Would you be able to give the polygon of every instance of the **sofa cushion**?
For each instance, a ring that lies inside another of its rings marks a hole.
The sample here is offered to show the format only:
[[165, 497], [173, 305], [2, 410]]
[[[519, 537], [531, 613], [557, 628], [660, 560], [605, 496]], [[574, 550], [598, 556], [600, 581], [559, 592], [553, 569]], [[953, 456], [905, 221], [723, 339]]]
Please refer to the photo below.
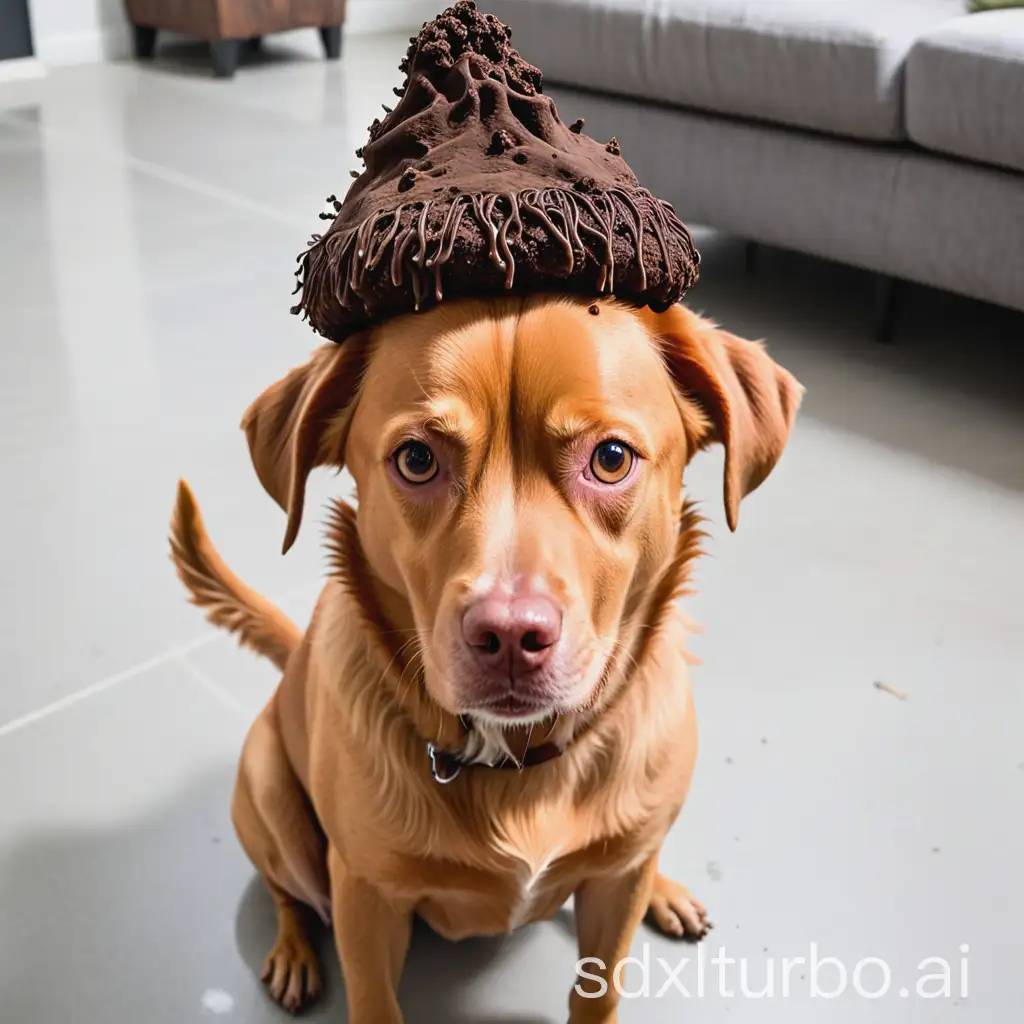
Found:
[[866, 139], [889, 140], [903, 139], [902, 72], [904, 59], [916, 37], [932, 26], [964, 12], [963, 0], [635, 0], [490, 0], [489, 6], [513, 28], [513, 43], [554, 82]]
[[952, 20], [928, 32], [914, 45], [908, 59], [906, 77], [906, 115], [908, 135], [915, 141], [928, 148], [970, 159], [1024, 171], [1024, 10], [1004, 10], [971, 15]]

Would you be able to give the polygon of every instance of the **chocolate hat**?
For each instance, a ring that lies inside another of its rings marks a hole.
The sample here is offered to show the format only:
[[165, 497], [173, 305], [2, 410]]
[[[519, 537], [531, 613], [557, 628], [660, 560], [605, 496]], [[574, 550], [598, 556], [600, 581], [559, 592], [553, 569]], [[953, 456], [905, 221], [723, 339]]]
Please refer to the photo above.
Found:
[[400, 69], [407, 74], [396, 108], [370, 126], [370, 140], [361, 152], [367, 166], [341, 202], [330, 196], [334, 212], [320, 216], [334, 222], [299, 258], [300, 301], [292, 312], [305, 314], [317, 333], [339, 342], [371, 323], [430, 306], [444, 298], [551, 292], [606, 294], [660, 311], [674, 304], [695, 281], [700, 260], [689, 233], [669, 205], [639, 186], [614, 139], [604, 145], [582, 134], [582, 120], [568, 128], [559, 117], [553, 101], [543, 95], [541, 71], [525, 62], [509, 42], [511, 31], [494, 16], [481, 14], [471, 0], [460, 0], [414, 37]]

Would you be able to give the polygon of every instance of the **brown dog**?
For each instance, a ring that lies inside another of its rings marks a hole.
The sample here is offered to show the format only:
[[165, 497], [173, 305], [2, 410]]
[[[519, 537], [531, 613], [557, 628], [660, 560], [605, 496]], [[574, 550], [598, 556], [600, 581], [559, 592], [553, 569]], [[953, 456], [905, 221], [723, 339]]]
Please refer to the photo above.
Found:
[[[316, 465], [348, 466], [357, 484], [358, 512], [338, 502], [330, 526], [331, 575], [305, 634], [227, 570], [208, 540], [190, 491], [182, 483], [172, 530], [173, 551], [181, 577], [208, 614], [285, 671], [277, 693], [252, 726], [243, 752], [232, 811], [239, 838], [276, 899], [280, 932], [263, 974], [273, 996], [293, 1011], [319, 992], [319, 970], [296, 910], [302, 902], [333, 921], [353, 1024], [402, 1021], [396, 991], [415, 913], [448, 938], [503, 932], [551, 916], [573, 894], [581, 957], [599, 958], [612, 973], [646, 912], [669, 935], [705, 933], [705, 908], [682, 887], [657, 873], [659, 847], [684, 803], [696, 754], [696, 733], [677, 598], [698, 548], [697, 518], [680, 497], [683, 469], [694, 452], [717, 440], [726, 448], [725, 505], [734, 529], [740, 500], [768, 475], [786, 444], [803, 389], [756, 344], [731, 336], [677, 305], [662, 315], [605, 302], [552, 298], [451, 302], [428, 313], [396, 319], [340, 345], [327, 345], [256, 400], [243, 421], [259, 478], [288, 515], [286, 550], [299, 530], [306, 477]], [[616, 988], [590, 979], [570, 996], [572, 1022], [617, 1020]]]

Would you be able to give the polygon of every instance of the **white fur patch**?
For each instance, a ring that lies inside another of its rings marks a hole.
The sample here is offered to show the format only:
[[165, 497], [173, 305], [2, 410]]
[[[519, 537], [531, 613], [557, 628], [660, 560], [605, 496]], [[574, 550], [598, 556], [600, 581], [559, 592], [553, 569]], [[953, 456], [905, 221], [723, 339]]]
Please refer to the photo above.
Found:
[[515, 753], [509, 748], [506, 730], [511, 727], [534, 726], [548, 722], [553, 718], [552, 713], [548, 711], [512, 720], [504, 717], [490, 715], [485, 712], [475, 711], [465, 717], [471, 719], [472, 727], [466, 741], [462, 756], [468, 763], [493, 765], [507, 758], [517, 760], [522, 752]]
[[487, 725], [477, 721], [474, 714], [472, 728], [468, 734], [463, 752], [463, 759], [472, 764], [492, 765], [511, 755], [502, 728]]
[[535, 891], [536, 886], [561, 851], [561, 847], [554, 847], [535, 868], [523, 885], [521, 889], [519, 901], [513, 909], [508, 924], [509, 931], [514, 930], [528, 918], [533, 906]]

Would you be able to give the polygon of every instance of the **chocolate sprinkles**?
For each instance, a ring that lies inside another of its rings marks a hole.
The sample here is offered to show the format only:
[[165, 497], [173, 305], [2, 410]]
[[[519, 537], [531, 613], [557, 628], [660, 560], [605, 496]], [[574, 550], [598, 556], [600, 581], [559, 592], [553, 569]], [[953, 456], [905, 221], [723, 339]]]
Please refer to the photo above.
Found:
[[336, 341], [383, 319], [428, 308], [446, 298], [551, 291], [615, 296], [624, 301], [663, 310], [678, 300], [697, 278], [700, 260], [691, 236], [670, 205], [639, 186], [613, 139], [606, 147], [581, 133], [582, 119], [567, 128], [543, 90], [540, 72], [522, 60], [509, 43], [510, 31], [494, 17], [481, 15], [469, 0], [460, 0], [414, 38], [401, 69], [408, 74], [397, 106], [370, 127], [370, 141], [359, 153], [367, 165], [342, 202], [329, 196], [331, 226], [298, 257], [296, 292], [302, 293], [292, 312], [306, 317], [317, 332]]

